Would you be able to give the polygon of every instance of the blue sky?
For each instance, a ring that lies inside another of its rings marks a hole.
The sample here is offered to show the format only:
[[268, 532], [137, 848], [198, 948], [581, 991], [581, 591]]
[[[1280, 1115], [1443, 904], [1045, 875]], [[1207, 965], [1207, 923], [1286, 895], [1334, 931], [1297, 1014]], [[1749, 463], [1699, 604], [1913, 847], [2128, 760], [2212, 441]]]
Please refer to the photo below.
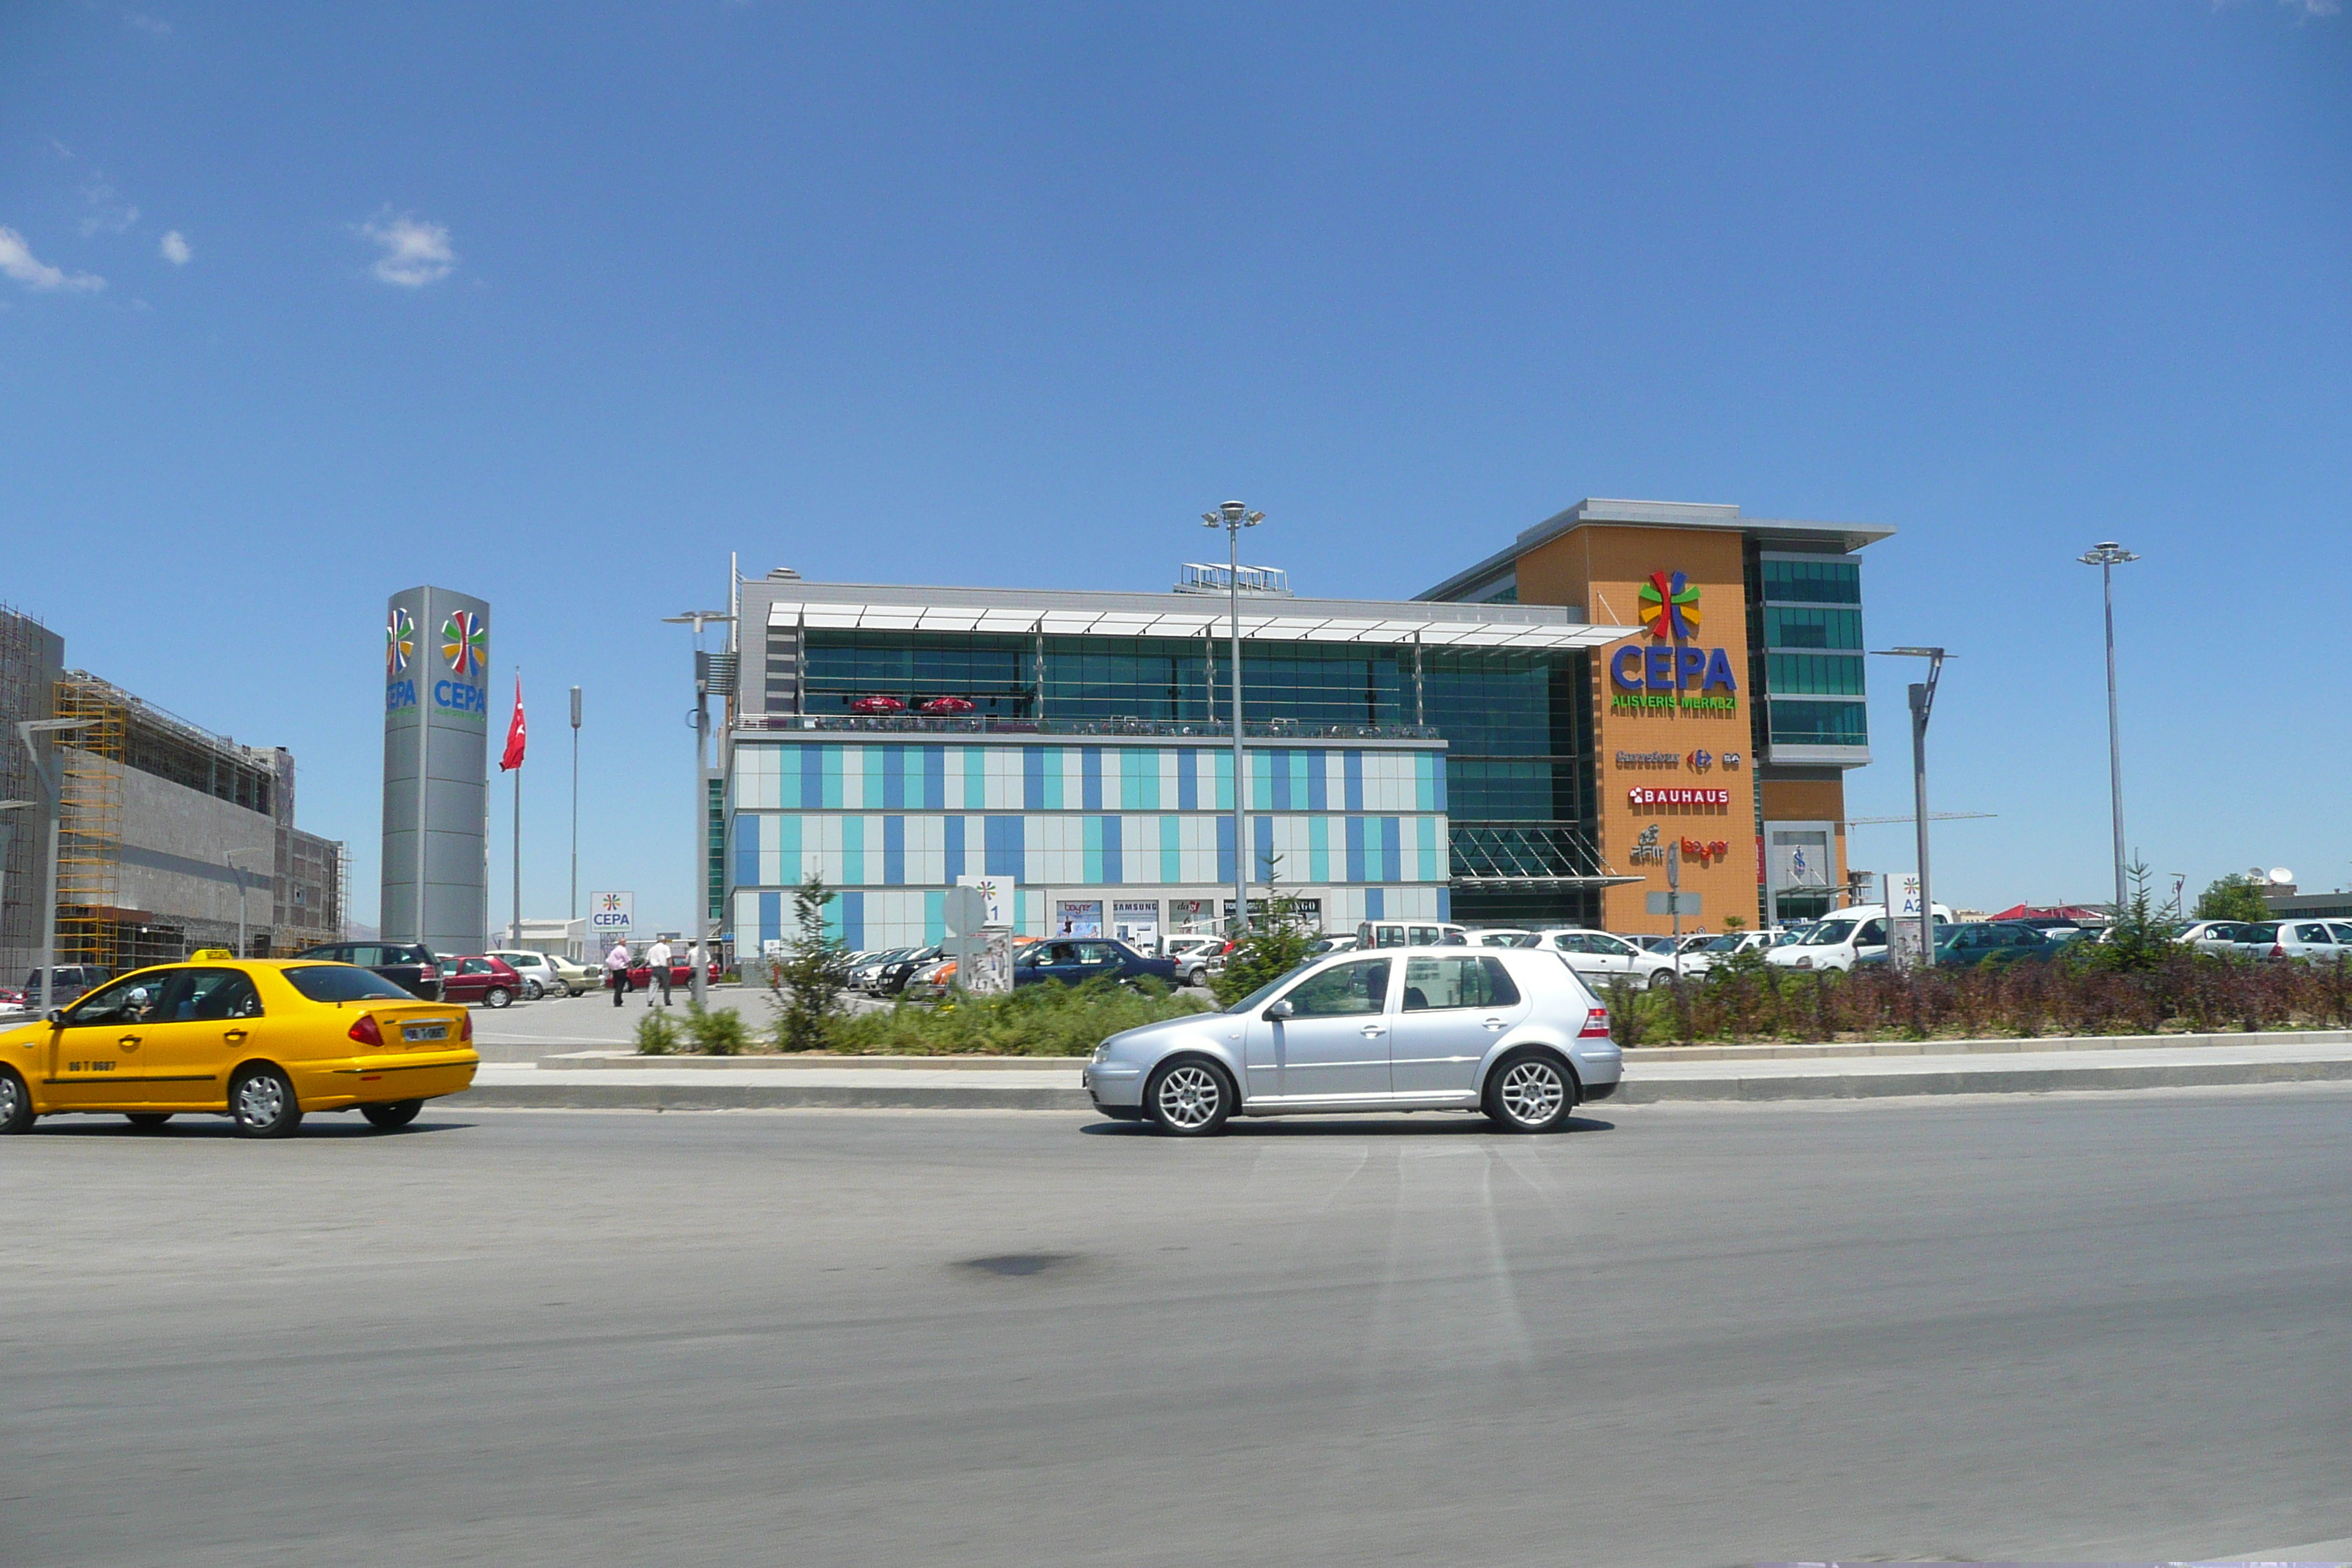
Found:
[[[497, 668], [522, 663], [539, 741], [526, 780], [526, 906], [553, 914], [566, 898], [564, 687], [585, 687], [583, 885], [635, 887], [648, 920], [683, 915], [690, 856], [688, 634], [658, 617], [722, 600], [728, 553], [819, 578], [1160, 589], [1200, 544], [1199, 510], [1235, 495], [1269, 513], [1257, 550], [1307, 593], [1406, 596], [1584, 495], [1738, 502], [1754, 515], [1871, 521], [1902, 531], [1866, 556], [1871, 640], [1955, 648], [1934, 726], [1935, 808], [1998, 814], [1937, 829], [1938, 894], [1958, 904], [2097, 897], [2109, 882], [2096, 574], [2072, 558], [2101, 537], [2135, 547], [2119, 609], [2130, 837], [2159, 873], [2290, 865], [2308, 888], [2352, 885], [2343, 690], [2352, 248], [2352, 20], [2326, 1], [1964, 5], [799, 7], [773, 4], [196, 5], [16, 4], [0, 12], [0, 596], [64, 633], [69, 658], [208, 727], [297, 752], [304, 826], [352, 842], [356, 917], [374, 918], [383, 599], [425, 579], [492, 600]], [[1908, 810], [1900, 667], [1874, 669], [1877, 765], [1853, 776], [1855, 816]], [[1906, 829], [1863, 827], [1857, 864], [1907, 869]], [[507, 864], [502, 790], [491, 864]]]

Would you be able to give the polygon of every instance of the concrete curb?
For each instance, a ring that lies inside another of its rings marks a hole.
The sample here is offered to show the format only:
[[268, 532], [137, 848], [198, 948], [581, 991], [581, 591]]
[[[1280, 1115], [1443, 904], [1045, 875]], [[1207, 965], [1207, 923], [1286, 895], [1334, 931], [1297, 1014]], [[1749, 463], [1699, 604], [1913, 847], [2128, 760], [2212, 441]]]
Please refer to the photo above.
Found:
[[[1820, 1100], [2227, 1086], [2264, 1083], [2352, 1081], [2352, 1058], [2336, 1059], [2013, 1068], [1991, 1066], [1918, 1071], [1643, 1079], [1636, 1071], [1612, 1099], [1595, 1107], [1668, 1102]], [[631, 1083], [504, 1083], [481, 1086], [443, 1102], [451, 1107], [677, 1110], [797, 1108], [928, 1110], [1092, 1110], [1084, 1089], [988, 1085], [892, 1086], [892, 1074], [878, 1074], [869, 1085], [697, 1085]]]

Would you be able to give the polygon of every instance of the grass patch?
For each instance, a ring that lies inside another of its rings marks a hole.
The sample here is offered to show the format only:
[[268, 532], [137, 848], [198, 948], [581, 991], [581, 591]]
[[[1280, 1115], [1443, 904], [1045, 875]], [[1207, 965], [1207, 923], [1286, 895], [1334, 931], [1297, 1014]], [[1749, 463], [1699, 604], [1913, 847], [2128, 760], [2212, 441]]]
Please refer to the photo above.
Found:
[[831, 1048], [850, 1054], [928, 1055], [974, 1054], [1045, 1057], [1086, 1057], [1108, 1035], [1161, 1020], [1209, 1010], [1199, 999], [1175, 995], [1153, 981], [1129, 987], [1106, 978], [1073, 987], [1049, 982], [1021, 986], [1009, 994], [995, 996], [951, 995], [932, 1006], [902, 1000], [888, 1011], [826, 1018], [825, 1028]]

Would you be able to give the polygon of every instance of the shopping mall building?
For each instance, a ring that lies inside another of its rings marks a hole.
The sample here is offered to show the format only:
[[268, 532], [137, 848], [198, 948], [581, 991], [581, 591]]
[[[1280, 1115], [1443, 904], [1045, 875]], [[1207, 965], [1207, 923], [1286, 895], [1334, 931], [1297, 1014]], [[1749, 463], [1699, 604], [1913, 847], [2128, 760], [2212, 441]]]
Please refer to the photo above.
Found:
[[1858, 551], [1891, 529], [1742, 517], [1736, 506], [1586, 500], [1410, 600], [1364, 601], [1292, 596], [1279, 573], [1243, 568], [1244, 845], [1234, 841], [1229, 616], [1224, 568], [1187, 567], [1174, 592], [1151, 594], [811, 584], [786, 571], [740, 582], [723, 785], [713, 796], [711, 894], [715, 914], [740, 953], [789, 936], [793, 887], [813, 870], [841, 893], [831, 908], [839, 935], [862, 949], [940, 940], [950, 887], [990, 878], [1010, 891], [1021, 931], [1154, 935], [1213, 927], [1231, 914], [1238, 847], [1255, 903], [1274, 884], [1336, 931], [1371, 917], [1664, 931], [1669, 849], [1678, 860], [1686, 929], [1807, 915], [1829, 908], [1845, 876], [1843, 771], [1868, 763]]

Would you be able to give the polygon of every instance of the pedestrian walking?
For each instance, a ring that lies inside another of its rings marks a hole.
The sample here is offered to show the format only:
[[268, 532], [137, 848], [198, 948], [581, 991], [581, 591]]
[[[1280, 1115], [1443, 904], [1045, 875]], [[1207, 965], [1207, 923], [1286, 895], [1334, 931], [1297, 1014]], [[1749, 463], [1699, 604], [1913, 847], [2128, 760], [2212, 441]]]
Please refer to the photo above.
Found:
[[[667, 1008], [671, 1004], [673, 952], [666, 940], [657, 938], [646, 955], [646, 961], [649, 967], [648, 1006], [660, 1005]], [[660, 994], [659, 1004], [654, 1002], [653, 992], [657, 985]]]
[[617, 940], [604, 961], [608, 984], [612, 990], [614, 1007], [621, 1006], [629, 986], [630, 953], [625, 942]]

